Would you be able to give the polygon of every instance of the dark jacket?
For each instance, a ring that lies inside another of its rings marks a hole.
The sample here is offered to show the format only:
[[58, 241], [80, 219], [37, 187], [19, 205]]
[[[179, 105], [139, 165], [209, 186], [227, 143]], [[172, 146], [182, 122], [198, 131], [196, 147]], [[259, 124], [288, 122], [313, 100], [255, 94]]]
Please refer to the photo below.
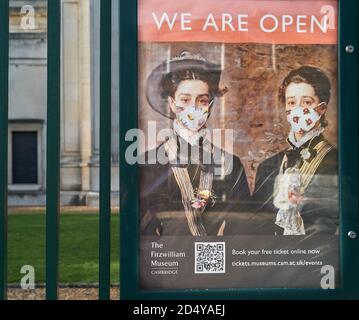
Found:
[[[299, 209], [304, 222], [305, 231], [307, 235], [314, 234], [336, 234], [338, 227], [338, 218], [339, 214], [338, 201], [338, 151], [333, 147], [326, 155], [320, 164], [313, 177], [304, 194], [304, 200]], [[324, 140], [323, 134], [312, 140], [312, 143], [308, 142], [300, 148], [296, 148], [292, 146], [286, 150], [264, 161], [259, 167], [257, 172], [255, 190], [253, 200], [257, 205], [256, 212], [272, 212], [272, 223], [274, 224], [278, 209], [273, 204], [273, 193], [276, 176], [280, 173], [280, 169], [284, 156], [287, 155], [288, 159], [288, 167], [293, 167], [298, 160], [301, 166], [304, 160], [300, 157], [300, 152], [310, 144], [309, 150], [311, 154], [316, 155], [314, 149], [317, 144]], [[276, 227], [275, 233], [279, 234], [283, 234], [283, 228]], [[268, 233], [273, 232], [270, 229]]]
[[[180, 190], [172, 172], [172, 164], [168, 164], [162, 165], [158, 163], [154, 164], [145, 164], [139, 166], [140, 183], [140, 231], [142, 235], [156, 235], [160, 236], [177, 235], [191, 235], [186, 218]], [[251, 233], [251, 229], [258, 229], [258, 225], [251, 216], [249, 208], [251, 201], [247, 180], [243, 167], [239, 158], [224, 152], [226, 159], [232, 158], [233, 162], [232, 171], [228, 174], [223, 176], [215, 175], [212, 188], [216, 198], [214, 206], [208, 205], [202, 215], [202, 220], [208, 235], [216, 236], [224, 220], [225, 222], [224, 235], [232, 235], [244, 233]], [[190, 160], [183, 167], [187, 168], [194, 188], [198, 188], [201, 169], [206, 170], [211, 170], [221, 168], [221, 165], [209, 165], [195, 164]], [[165, 153], [163, 144], [150, 152]], [[215, 147], [211, 146], [217, 151], [222, 151]], [[181, 144], [185, 142], [180, 137]], [[144, 156], [147, 158], [149, 153]]]

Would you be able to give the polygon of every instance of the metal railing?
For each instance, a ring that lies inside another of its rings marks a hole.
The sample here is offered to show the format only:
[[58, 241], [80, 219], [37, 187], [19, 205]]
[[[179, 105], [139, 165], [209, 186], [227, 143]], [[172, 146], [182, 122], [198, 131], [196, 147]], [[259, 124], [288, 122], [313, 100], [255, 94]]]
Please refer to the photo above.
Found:
[[[46, 193], [47, 197], [46, 210], [46, 300], [58, 300], [59, 264], [59, 225], [60, 203], [60, 134], [61, 112], [60, 108], [61, 76], [61, 0], [48, 0], [48, 51], [47, 88], [47, 172]], [[110, 223], [111, 201], [111, 62], [111, 0], [101, 0], [101, 14], [100, 35], [101, 39], [100, 58], [100, 208], [99, 239], [99, 299], [104, 300], [110, 299]], [[7, 199], [8, 179], [7, 175], [8, 161], [8, 101], [9, 69], [9, 0], [0, 0], [0, 135], [1, 139], [0, 150], [0, 300], [7, 299]]]
[[2, 141], [0, 144], [0, 299], [6, 299], [7, 283], [7, 197], [8, 179], [7, 175], [8, 139], [8, 91], [9, 55], [9, 0], [0, 1], [0, 136]]

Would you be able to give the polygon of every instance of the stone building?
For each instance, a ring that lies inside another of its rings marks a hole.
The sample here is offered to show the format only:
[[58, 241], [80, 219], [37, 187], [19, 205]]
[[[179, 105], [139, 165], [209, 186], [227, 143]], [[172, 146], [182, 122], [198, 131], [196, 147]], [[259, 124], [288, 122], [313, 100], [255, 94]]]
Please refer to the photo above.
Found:
[[[62, 0], [61, 6], [62, 14], [61, 38], [62, 46], [61, 139], [61, 205], [97, 205], [99, 185], [99, 46], [100, 0]], [[9, 129], [9, 206], [42, 205], [46, 204], [46, 106], [47, 62], [47, 1], [39, 0], [26, 1], [12, 0], [10, 4], [10, 58]], [[112, 204], [117, 206], [118, 196], [118, 72], [118, 25], [117, 12], [118, 1], [113, 1], [113, 89], [112, 186]]]

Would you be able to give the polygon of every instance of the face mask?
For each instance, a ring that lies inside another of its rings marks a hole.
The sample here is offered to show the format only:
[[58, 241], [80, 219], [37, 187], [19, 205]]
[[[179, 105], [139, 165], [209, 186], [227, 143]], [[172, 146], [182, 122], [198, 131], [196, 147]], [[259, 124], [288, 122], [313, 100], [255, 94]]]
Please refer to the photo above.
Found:
[[209, 107], [203, 108], [204, 107], [189, 106], [191, 107], [182, 108], [178, 108], [178, 109], [183, 111], [178, 111], [176, 115], [178, 120], [180, 121], [183, 126], [192, 131], [199, 131], [206, 123], [208, 119], [209, 115]]
[[287, 110], [287, 120], [290, 124], [293, 131], [293, 132], [298, 133], [302, 133], [302, 134], [307, 132], [314, 128], [317, 122], [319, 121], [321, 117], [318, 113], [314, 108], [304, 108], [300, 106], [297, 106], [291, 110]]

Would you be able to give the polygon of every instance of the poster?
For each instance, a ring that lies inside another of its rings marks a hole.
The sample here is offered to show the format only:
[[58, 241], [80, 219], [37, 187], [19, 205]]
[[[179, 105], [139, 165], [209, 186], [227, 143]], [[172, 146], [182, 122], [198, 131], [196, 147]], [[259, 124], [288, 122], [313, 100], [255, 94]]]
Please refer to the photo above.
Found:
[[139, 54], [138, 113], [139, 128], [128, 133], [127, 140], [139, 138], [126, 152], [126, 162], [138, 165], [140, 194], [139, 205], [139, 247], [140, 289], [144, 291], [194, 289], [309, 288], [340, 288], [339, 243], [338, 163], [337, 51], [338, 47], [337, 1], [294, 0], [290, 1], [273, 0], [237, 1], [224, 0], [184, 1], [139, 0], [138, 5], [138, 50]]

